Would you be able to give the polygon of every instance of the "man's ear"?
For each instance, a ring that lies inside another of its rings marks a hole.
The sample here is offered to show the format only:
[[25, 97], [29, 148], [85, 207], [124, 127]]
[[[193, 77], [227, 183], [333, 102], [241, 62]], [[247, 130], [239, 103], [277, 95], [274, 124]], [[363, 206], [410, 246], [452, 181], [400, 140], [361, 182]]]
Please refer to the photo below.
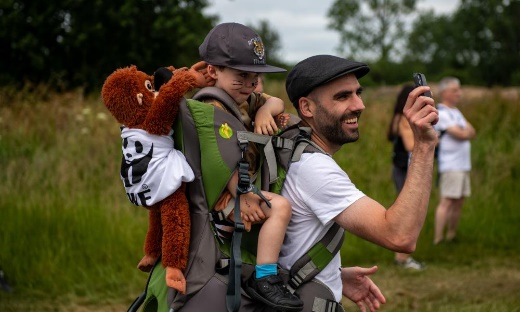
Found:
[[216, 66], [209, 64], [207, 66], [207, 73], [212, 79], [216, 80], [217, 78], [217, 70], [218, 70]]
[[302, 116], [309, 118], [313, 117], [313, 108], [314, 104], [309, 98], [305, 97], [301, 97], [299, 100], [298, 105], [299, 103], [299, 110]]

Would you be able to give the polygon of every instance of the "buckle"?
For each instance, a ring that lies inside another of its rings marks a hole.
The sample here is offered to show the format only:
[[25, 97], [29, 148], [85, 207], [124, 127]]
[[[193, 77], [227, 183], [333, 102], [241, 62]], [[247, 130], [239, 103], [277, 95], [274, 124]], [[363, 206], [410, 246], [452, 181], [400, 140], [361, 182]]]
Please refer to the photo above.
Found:
[[245, 228], [244, 223], [240, 222], [235, 222], [235, 231], [238, 232], [244, 232], [245, 230]]

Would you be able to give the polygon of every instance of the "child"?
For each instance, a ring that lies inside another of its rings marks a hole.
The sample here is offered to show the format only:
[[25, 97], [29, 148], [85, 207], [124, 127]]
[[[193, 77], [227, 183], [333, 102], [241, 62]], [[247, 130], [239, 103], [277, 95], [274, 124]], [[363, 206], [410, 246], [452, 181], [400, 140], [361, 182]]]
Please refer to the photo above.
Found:
[[[242, 114], [242, 119], [248, 129], [259, 133], [271, 135], [275, 134], [278, 130], [273, 117], [283, 112], [284, 104], [281, 99], [261, 93], [253, 93], [258, 82], [259, 73], [282, 72], [286, 70], [266, 64], [264, 47], [261, 39], [258, 34], [246, 26], [236, 23], [223, 23], [213, 28], [208, 34], [199, 49], [200, 56], [207, 64], [207, 74], [215, 80], [215, 87], [221, 88], [232, 97]], [[240, 198], [240, 209], [243, 220], [247, 222], [263, 222], [259, 235], [258, 241], [257, 260], [255, 272], [247, 282], [246, 289], [250, 296], [276, 309], [291, 311], [300, 311], [303, 307], [303, 302], [296, 296], [290, 293], [285, 286], [277, 271], [278, 256], [285, 235], [285, 231], [291, 217], [291, 207], [288, 201], [280, 195], [268, 192], [261, 192], [271, 202], [271, 209], [258, 195], [251, 193], [244, 194]], [[239, 179], [236, 172], [226, 187], [229, 193], [224, 194], [219, 200], [215, 209], [220, 211], [236, 198], [236, 187]], [[254, 174], [258, 168], [256, 160], [258, 153], [254, 151], [251, 144], [247, 158], [250, 162], [250, 173]], [[210, 99], [204, 101], [225, 110], [224, 106], [216, 100]]]

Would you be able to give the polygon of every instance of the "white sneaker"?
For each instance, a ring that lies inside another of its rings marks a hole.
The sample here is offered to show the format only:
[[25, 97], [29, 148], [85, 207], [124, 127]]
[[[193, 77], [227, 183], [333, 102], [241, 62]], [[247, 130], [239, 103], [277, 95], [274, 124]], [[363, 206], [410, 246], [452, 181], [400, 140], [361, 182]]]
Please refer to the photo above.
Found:
[[411, 257], [410, 257], [405, 261], [403, 262], [395, 261], [395, 263], [403, 268], [407, 269], [422, 270], [425, 268], [425, 265], [417, 261]]

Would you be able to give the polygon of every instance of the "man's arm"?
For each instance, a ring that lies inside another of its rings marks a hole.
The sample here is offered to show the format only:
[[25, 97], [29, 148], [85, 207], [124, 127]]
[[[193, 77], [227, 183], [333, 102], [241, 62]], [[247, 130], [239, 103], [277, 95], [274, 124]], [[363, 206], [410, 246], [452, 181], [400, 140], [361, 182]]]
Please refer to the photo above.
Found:
[[414, 134], [414, 146], [412, 152], [412, 156], [404, 186], [395, 202], [387, 209], [374, 200], [368, 197], [364, 197], [356, 201], [336, 217], [334, 221], [350, 232], [367, 240], [394, 251], [412, 253], [415, 249], [417, 240], [425, 220], [431, 191], [433, 166], [434, 149], [437, 142], [437, 134], [432, 125], [438, 121], [438, 113], [434, 105], [433, 99], [419, 95], [428, 90], [430, 87], [418, 87], [411, 92], [405, 105], [404, 114], [409, 122]]

